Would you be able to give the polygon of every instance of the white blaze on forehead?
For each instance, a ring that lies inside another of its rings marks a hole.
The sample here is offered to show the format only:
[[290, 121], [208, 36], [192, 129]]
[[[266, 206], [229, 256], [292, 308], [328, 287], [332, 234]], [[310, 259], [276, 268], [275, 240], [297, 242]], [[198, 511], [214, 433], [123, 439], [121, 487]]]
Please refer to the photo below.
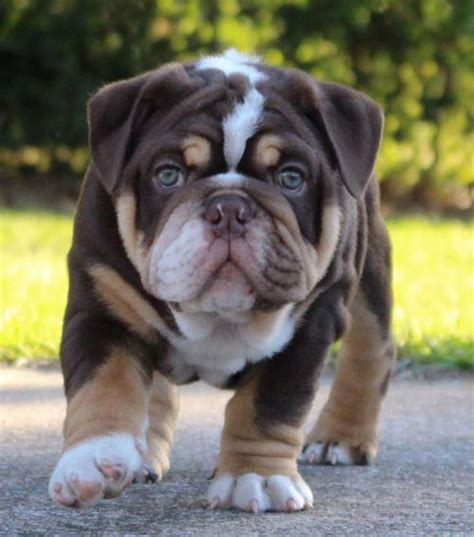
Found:
[[237, 172], [230, 171], [230, 172], [218, 174], [213, 177], [212, 181], [222, 186], [222, 185], [235, 187], [240, 186], [244, 183], [245, 177]]
[[263, 111], [264, 99], [263, 95], [253, 87], [246, 95], [243, 102], [236, 105], [233, 111], [225, 118], [223, 123], [224, 141], [224, 156], [230, 170], [235, 169], [240, 161], [244, 153], [247, 141], [256, 131], [259, 121]]
[[220, 56], [212, 56], [201, 59], [196, 65], [197, 69], [216, 69], [221, 71], [227, 76], [234, 74], [240, 74], [246, 76], [250, 82], [251, 88], [245, 96], [243, 102], [236, 104], [233, 110], [223, 121], [224, 143], [224, 156], [230, 170], [235, 170], [244, 153], [247, 141], [256, 131], [260, 119], [263, 111], [264, 97], [255, 87], [256, 82], [265, 79], [265, 75], [254, 66], [260, 62], [259, 58], [240, 53], [234, 49], [230, 49]]
[[255, 68], [252, 64], [257, 64], [261, 62], [260, 58], [238, 52], [234, 49], [229, 49], [223, 55], [205, 57], [197, 62], [196, 67], [198, 70], [211, 69], [216, 69], [221, 71], [227, 76], [234, 74], [242, 74], [248, 77], [249, 81], [253, 85], [258, 81], [264, 79], [264, 75]]

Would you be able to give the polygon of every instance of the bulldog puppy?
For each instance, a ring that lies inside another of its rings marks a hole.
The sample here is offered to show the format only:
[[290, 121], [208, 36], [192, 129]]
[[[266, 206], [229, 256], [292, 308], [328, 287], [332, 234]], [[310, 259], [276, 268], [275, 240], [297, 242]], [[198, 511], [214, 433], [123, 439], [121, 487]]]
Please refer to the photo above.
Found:
[[[206, 57], [189, 64], [170, 64], [135, 78], [105, 86], [89, 102], [91, 163], [83, 184], [69, 257], [70, 287], [60, 353], [67, 400], [64, 450], [50, 480], [49, 493], [58, 505], [82, 507], [119, 494], [134, 480], [159, 480], [169, 468], [169, 455], [178, 408], [177, 385], [198, 380], [235, 391], [226, 408], [220, 453], [207, 497], [210, 508], [235, 508], [247, 511], [296, 511], [312, 505], [313, 495], [297, 471], [297, 458], [305, 444], [302, 460], [317, 464], [367, 464], [376, 457], [377, 425], [381, 402], [386, 392], [394, 360], [391, 334], [390, 244], [380, 215], [378, 186], [373, 171], [384, 122], [380, 108], [365, 95], [336, 84], [317, 82], [301, 71], [276, 69], [248, 56], [230, 50], [221, 56]], [[331, 395], [311, 434], [304, 440], [302, 426], [313, 400], [319, 375], [332, 344], [342, 336], [343, 342]]]

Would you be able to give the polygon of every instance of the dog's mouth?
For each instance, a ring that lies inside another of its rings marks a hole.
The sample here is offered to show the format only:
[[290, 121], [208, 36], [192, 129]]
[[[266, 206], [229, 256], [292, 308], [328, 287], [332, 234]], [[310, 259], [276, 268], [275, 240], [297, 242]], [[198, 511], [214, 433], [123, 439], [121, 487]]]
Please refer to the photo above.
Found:
[[252, 282], [246, 268], [248, 260], [242, 258], [234, 241], [219, 239], [211, 239], [207, 237], [207, 243], [199, 245], [198, 239], [187, 243], [178, 238], [173, 243], [156, 262], [152, 261], [151, 279], [152, 291], [158, 298], [171, 302], [186, 303], [186, 309], [191, 309], [209, 312], [216, 311], [241, 311], [251, 309], [255, 301], [256, 287]]
[[232, 238], [215, 236], [206, 221], [199, 217], [190, 219], [178, 226], [171, 219], [165, 226], [150, 251], [146, 288], [157, 298], [180, 305], [183, 309], [206, 312], [217, 312], [224, 316], [253, 309], [262, 304], [267, 309], [302, 300], [307, 292], [303, 264], [296, 249], [291, 243], [291, 237], [278, 229], [268, 215], [254, 221], [243, 236]]
[[236, 264], [229, 259], [221, 265], [210, 277], [196, 297], [181, 304], [185, 311], [196, 312], [219, 313], [221, 316], [230, 320], [235, 318], [235, 314], [247, 312], [253, 308], [257, 295], [254, 287], [244, 272], [238, 268]]

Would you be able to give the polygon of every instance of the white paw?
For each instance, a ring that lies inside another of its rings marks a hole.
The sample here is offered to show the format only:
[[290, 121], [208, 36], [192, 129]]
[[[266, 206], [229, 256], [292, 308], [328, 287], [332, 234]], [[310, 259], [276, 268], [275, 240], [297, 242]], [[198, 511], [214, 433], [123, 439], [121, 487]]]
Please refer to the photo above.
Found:
[[216, 477], [209, 488], [207, 495], [209, 509], [234, 507], [238, 509], [255, 513], [266, 511], [297, 511], [312, 506], [313, 496], [310, 489], [299, 475], [293, 476], [274, 475], [266, 477], [256, 474], [251, 473], [238, 476], [234, 476], [230, 474], [223, 474]]
[[145, 448], [144, 442], [136, 439], [128, 433], [114, 433], [109, 435], [99, 436], [73, 446], [65, 451], [56, 466], [49, 483], [49, 495], [58, 505], [70, 507], [82, 507], [95, 504], [103, 498], [115, 497], [121, 493], [125, 487], [131, 484], [135, 474], [139, 475], [142, 471], [143, 465], [142, 454]]
[[330, 443], [317, 442], [308, 444], [304, 451], [299, 458], [300, 461], [308, 464], [319, 464], [342, 465], [350, 465], [354, 464], [350, 449], [341, 443], [335, 442]]

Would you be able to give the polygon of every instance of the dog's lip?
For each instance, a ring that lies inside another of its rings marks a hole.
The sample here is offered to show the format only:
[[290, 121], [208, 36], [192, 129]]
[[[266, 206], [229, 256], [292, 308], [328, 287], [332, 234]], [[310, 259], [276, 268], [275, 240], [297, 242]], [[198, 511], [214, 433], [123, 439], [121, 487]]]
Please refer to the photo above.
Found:
[[233, 260], [232, 257], [229, 257], [228, 261], [223, 264], [218, 271], [218, 272], [223, 271], [226, 267], [227, 265], [232, 267], [236, 269], [245, 276], [246, 280], [248, 280], [249, 284], [247, 288], [247, 294], [250, 295], [254, 294], [255, 290], [255, 286], [254, 285], [251, 281], [249, 275], [248, 275], [246, 270], [242, 269], [242, 267]]
[[227, 242], [227, 255], [225, 259], [211, 270], [208, 277], [200, 290], [196, 292], [189, 300], [194, 300], [198, 298], [208, 291], [224, 267], [229, 264], [234, 267], [245, 276], [249, 283], [248, 295], [254, 294], [264, 296], [268, 290], [267, 283], [260, 271], [257, 267], [248, 266], [243, 257], [246, 251], [251, 254], [253, 250], [244, 238], [240, 237], [235, 239], [229, 239]]
[[228, 266], [232, 267], [236, 269], [243, 274], [250, 284], [247, 291], [249, 296], [255, 293], [255, 287], [246, 271], [242, 269], [240, 265], [236, 263], [232, 256], [230, 250], [229, 252], [228, 258], [223, 262], [214, 270], [205, 283], [202, 288], [197, 295], [198, 297], [208, 291], [215, 281], [220, 277], [220, 273]]

